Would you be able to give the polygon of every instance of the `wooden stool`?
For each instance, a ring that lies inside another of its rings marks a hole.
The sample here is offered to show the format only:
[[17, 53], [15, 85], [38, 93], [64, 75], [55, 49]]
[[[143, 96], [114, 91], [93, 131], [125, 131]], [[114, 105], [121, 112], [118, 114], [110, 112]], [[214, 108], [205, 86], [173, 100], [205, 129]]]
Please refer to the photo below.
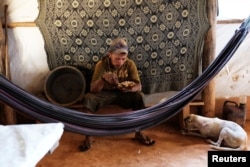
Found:
[[190, 113], [191, 115], [190, 107], [193, 106], [204, 106], [205, 104], [204, 102], [200, 101], [195, 101], [191, 102], [183, 108], [182, 112], [180, 112], [179, 119], [179, 124], [181, 129], [184, 129], [184, 120]]

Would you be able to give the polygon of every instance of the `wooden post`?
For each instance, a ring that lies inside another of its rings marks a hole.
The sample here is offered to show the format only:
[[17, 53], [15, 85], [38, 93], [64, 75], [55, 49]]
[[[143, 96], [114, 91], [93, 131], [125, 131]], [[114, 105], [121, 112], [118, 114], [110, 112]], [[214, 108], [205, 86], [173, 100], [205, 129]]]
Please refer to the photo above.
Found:
[[[208, 18], [211, 26], [210, 29], [209, 29], [206, 37], [205, 40], [204, 50], [202, 60], [202, 70], [205, 70], [211, 63], [214, 59], [215, 58], [216, 46], [216, 28], [217, 20], [216, 22], [217, 12], [217, 1], [215, 0], [207, 0], [207, 8]], [[211, 117], [215, 116], [215, 83], [214, 79], [212, 80], [211, 80], [207, 86], [202, 92], [202, 100], [204, 103], [205, 104], [203, 108], [202, 109], [202, 115], [206, 116]]]
[[7, 19], [7, 15], [8, 5], [5, 5], [5, 12], [4, 10], [5, 18], [5, 50], [4, 54], [5, 52], [5, 58], [4, 56], [5, 62], [5, 74], [6, 78], [10, 80], [10, 75], [9, 62], [8, 47], [8, 34]]
[[[4, 45], [4, 55], [3, 59], [4, 65], [4, 70], [6, 78], [10, 80], [10, 76], [9, 63], [8, 46], [8, 39], [7, 28], [8, 30], [7, 23], [7, 11], [8, 7], [9, 6], [5, 5], [5, 10], [4, 12], [5, 16], [4, 21], [5, 27], [4, 25], [5, 30], [4, 37], [5, 35], [4, 40], [5, 38]], [[4, 111], [6, 119], [6, 124], [16, 124], [17, 122], [16, 118], [16, 114], [14, 110], [14, 109], [9, 106], [5, 104], [4, 109]], [[2, 29], [2, 25], [0, 28], [1, 29]]]
[[4, 41], [5, 43], [4, 33], [2, 27], [2, 23], [0, 18], [0, 74], [4, 75], [5, 73], [5, 69], [3, 61], [4, 63]]

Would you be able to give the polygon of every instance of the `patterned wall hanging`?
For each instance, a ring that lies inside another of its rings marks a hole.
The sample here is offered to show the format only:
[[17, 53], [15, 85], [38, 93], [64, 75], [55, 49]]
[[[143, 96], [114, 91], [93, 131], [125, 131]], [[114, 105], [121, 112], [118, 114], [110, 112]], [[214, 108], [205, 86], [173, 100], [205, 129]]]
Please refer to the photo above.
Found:
[[105, 0], [40, 0], [39, 5], [40, 11], [36, 22], [42, 33], [45, 41], [45, 47], [47, 54], [48, 65], [51, 70], [59, 66], [67, 65], [74, 66], [80, 69], [89, 70], [100, 60], [107, 50], [112, 39], [118, 37], [122, 37], [127, 40], [129, 47], [129, 56], [136, 62], [140, 75], [143, 86], [144, 93], [150, 93], [168, 91], [179, 91], [197, 77], [202, 50], [202, 46], [205, 35], [209, 27], [206, 11], [206, 0]]

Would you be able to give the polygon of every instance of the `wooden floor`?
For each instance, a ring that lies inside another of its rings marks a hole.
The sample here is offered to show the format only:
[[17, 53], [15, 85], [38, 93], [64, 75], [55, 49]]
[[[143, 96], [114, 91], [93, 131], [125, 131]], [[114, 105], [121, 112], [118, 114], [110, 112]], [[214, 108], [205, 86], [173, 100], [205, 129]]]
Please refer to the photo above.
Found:
[[[144, 146], [132, 139], [134, 134], [112, 136], [94, 137], [95, 141], [91, 149], [86, 152], [80, 152], [77, 147], [82, 143], [84, 136], [66, 131], [61, 138], [59, 147], [51, 154], [45, 156], [37, 165], [37, 167], [95, 167], [155, 167], [189, 167], [193, 166], [202, 167], [207, 167], [208, 156], [209, 146], [202, 138], [191, 136], [184, 136], [180, 134], [180, 129], [172, 122], [167, 122], [160, 125], [143, 131], [157, 142], [152, 146]], [[250, 133], [250, 121], [246, 121], [246, 130], [249, 135]], [[250, 139], [248, 139], [248, 146], [250, 149]]]

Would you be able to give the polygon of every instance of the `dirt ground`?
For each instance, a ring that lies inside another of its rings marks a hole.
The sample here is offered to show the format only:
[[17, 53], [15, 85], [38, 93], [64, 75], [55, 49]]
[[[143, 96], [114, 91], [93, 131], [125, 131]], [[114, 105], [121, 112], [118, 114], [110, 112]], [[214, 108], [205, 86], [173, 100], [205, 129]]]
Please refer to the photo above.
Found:
[[[115, 136], [94, 137], [95, 141], [91, 149], [85, 152], [80, 152], [77, 147], [82, 143], [84, 136], [82, 135], [65, 131], [60, 141], [59, 147], [51, 154], [46, 155], [37, 165], [37, 167], [114, 167], [161, 167], [165, 166], [170, 167], [188, 167], [192, 166], [203, 167], [207, 167], [207, 162], [208, 150], [210, 150], [209, 145], [202, 139], [198, 137], [181, 135], [179, 126], [172, 120], [170, 120], [165, 123], [142, 132], [153, 138], [157, 142], [152, 146], [146, 146], [142, 145], [137, 141], [133, 140], [134, 134], [130, 134]], [[250, 132], [250, 121], [246, 121], [245, 131]], [[248, 146], [250, 148], [249, 143]]]

